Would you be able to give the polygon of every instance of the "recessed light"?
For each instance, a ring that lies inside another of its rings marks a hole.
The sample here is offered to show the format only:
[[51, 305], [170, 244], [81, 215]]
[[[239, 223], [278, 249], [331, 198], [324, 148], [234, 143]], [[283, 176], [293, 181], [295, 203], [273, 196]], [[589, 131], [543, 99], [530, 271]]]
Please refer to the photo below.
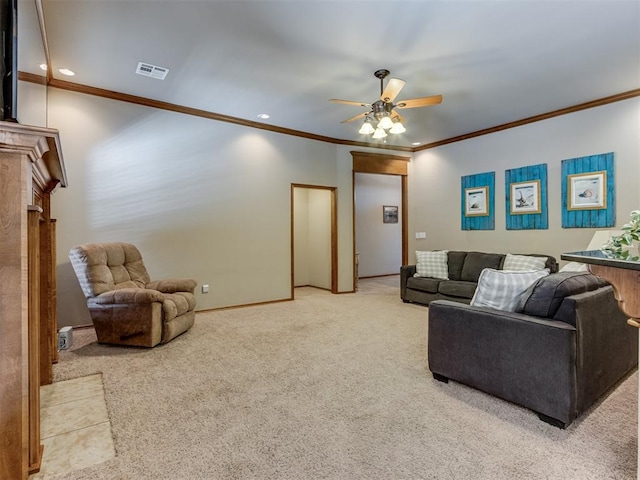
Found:
[[66, 68], [61, 68], [57, 70], [60, 71], [58, 72], [66, 76], [74, 76], [75, 74], [76, 73]]
[[417, 146], [421, 145], [421, 142], [413, 142], [412, 144], [413, 146]]
[[41, 70], [46, 71], [48, 69], [47, 64], [43, 64], [45, 63], [39, 65], [39, 66]]
[[258, 114], [257, 117], [261, 119], [266, 119], [270, 118], [270, 115], [265, 113], [260, 113], [262, 114]]

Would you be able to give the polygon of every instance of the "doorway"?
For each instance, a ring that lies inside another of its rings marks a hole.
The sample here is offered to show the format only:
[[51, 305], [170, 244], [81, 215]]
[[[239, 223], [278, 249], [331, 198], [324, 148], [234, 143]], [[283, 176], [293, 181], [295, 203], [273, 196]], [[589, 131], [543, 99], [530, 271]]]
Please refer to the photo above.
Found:
[[402, 213], [401, 177], [395, 175], [375, 174], [367, 173], [355, 173], [354, 180], [355, 199], [356, 253], [358, 261], [358, 277], [363, 278], [384, 276], [398, 274], [402, 259], [402, 230], [400, 220]]
[[311, 286], [337, 293], [337, 222], [336, 187], [331, 187], [297, 184], [291, 184], [291, 298], [294, 298], [295, 287]]
[[364, 152], [351, 151], [353, 160], [352, 175], [352, 189], [353, 199], [352, 203], [353, 213], [353, 268], [354, 276], [353, 283], [355, 292], [357, 284], [357, 279], [359, 267], [357, 254], [356, 250], [357, 246], [356, 239], [356, 203], [355, 196], [356, 174], [364, 173], [388, 175], [394, 175], [400, 177], [401, 195], [401, 200], [398, 210], [398, 214], [401, 232], [401, 265], [398, 265], [398, 273], [400, 270], [400, 266], [408, 264], [408, 205], [407, 178], [408, 172], [407, 165], [412, 157]]

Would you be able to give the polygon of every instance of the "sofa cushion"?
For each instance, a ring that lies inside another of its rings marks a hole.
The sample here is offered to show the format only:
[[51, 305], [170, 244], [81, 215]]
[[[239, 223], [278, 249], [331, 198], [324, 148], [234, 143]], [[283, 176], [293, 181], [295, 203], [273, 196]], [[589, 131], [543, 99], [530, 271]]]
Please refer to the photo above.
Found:
[[461, 280], [462, 270], [467, 253], [468, 252], [462, 251], [449, 251], [447, 255], [448, 255], [448, 269], [449, 279], [457, 281]]
[[598, 277], [587, 272], [558, 272], [541, 279], [532, 285], [526, 295], [522, 298], [517, 310], [525, 314], [535, 316], [547, 318], [553, 318], [565, 297], [572, 295], [595, 290], [603, 286], [608, 285], [608, 282]]
[[548, 257], [536, 256], [522, 255], [506, 254], [502, 269], [510, 271], [535, 271], [544, 269]]
[[516, 311], [519, 305], [521, 299], [527, 292], [529, 287], [539, 279], [548, 275], [548, 270], [530, 271], [508, 271], [491, 269], [487, 268], [482, 271], [478, 282], [478, 286], [471, 302], [471, 306], [481, 306], [493, 308], [499, 310]]
[[471, 282], [478, 282], [481, 271], [486, 268], [499, 269], [505, 255], [501, 254], [474, 252], [468, 252], [465, 258], [460, 280]]
[[444, 250], [440, 251], [416, 251], [416, 272], [415, 277], [426, 277], [448, 280], [448, 262], [447, 251]]
[[437, 293], [439, 284], [444, 281], [440, 279], [431, 278], [411, 277], [407, 279], [407, 283], [406, 285], [408, 289], [416, 290], [431, 293]]
[[567, 264], [562, 267], [559, 271], [560, 272], [588, 272], [588, 268], [586, 264], [577, 262], [568, 262]]
[[438, 289], [438, 292], [444, 295], [471, 299], [473, 296], [477, 286], [476, 282], [472, 282], [458, 281], [451, 280], [441, 282]]

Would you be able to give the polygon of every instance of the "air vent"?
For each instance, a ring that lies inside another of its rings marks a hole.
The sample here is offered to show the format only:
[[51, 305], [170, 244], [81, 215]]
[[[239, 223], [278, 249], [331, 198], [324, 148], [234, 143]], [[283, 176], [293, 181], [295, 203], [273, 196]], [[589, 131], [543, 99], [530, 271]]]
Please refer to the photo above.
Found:
[[164, 80], [170, 69], [149, 64], [143, 62], [139, 62], [136, 71], [137, 74], [161, 80]]

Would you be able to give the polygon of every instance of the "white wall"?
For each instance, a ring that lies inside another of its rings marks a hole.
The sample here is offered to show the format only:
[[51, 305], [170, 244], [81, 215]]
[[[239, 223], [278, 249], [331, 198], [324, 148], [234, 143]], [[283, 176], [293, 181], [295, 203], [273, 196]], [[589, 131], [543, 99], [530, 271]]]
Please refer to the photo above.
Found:
[[293, 188], [294, 206], [294, 287], [307, 286], [310, 284], [309, 275], [309, 262], [310, 258], [309, 249], [309, 189], [305, 188]]
[[18, 87], [17, 118], [20, 124], [39, 126], [43, 127], [47, 126], [47, 87], [43, 85], [22, 81], [18, 81]]
[[[290, 188], [292, 183], [337, 187], [338, 223], [338, 292], [351, 291], [353, 287], [352, 186], [351, 157], [331, 144], [278, 134], [51, 88], [48, 93], [49, 126], [59, 130], [68, 177], [69, 186], [56, 192], [52, 200], [52, 215], [57, 218], [58, 298], [60, 325], [90, 324], [82, 295], [67, 257], [70, 247], [81, 243], [109, 241], [133, 242], [140, 248], [152, 278], [183, 276], [195, 278], [199, 283], [197, 296], [198, 310], [286, 299], [291, 295]], [[210, 284], [210, 294], [199, 293], [203, 283]]]
[[[401, 222], [402, 210], [401, 176], [375, 174], [355, 173], [355, 201], [356, 249], [359, 259], [359, 266], [358, 273], [359, 277], [366, 277], [398, 273], [402, 262], [402, 226]], [[399, 219], [398, 223], [383, 223], [382, 211], [384, 205], [398, 206]]]
[[294, 286], [312, 286], [331, 290], [331, 191], [324, 189], [319, 189], [296, 187], [294, 191]]
[[331, 289], [331, 192], [328, 190], [311, 189], [308, 191], [309, 201], [308, 244], [309, 285], [326, 289]]
[[[616, 200], [616, 225], [620, 226], [629, 220], [629, 211], [640, 208], [640, 97], [628, 100], [574, 113], [417, 153], [409, 166], [409, 239], [410, 262], [414, 261], [414, 251], [429, 249], [453, 249], [498, 252], [532, 252], [553, 254], [559, 261], [561, 253], [585, 249], [595, 229], [562, 229], [561, 222], [561, 160], [608, 152], [615, 152]], [[507, 231], [505, 227], [505, 196], [504, 173], [507, 169], [543, 163], [548, 165], [549, 230]], [[460, 176], [496, 171], [496, 202], [495, 231], [462, 231], [460, 227]], [[414, 240], [416, 231], [427, 231], [427, 240]]]

